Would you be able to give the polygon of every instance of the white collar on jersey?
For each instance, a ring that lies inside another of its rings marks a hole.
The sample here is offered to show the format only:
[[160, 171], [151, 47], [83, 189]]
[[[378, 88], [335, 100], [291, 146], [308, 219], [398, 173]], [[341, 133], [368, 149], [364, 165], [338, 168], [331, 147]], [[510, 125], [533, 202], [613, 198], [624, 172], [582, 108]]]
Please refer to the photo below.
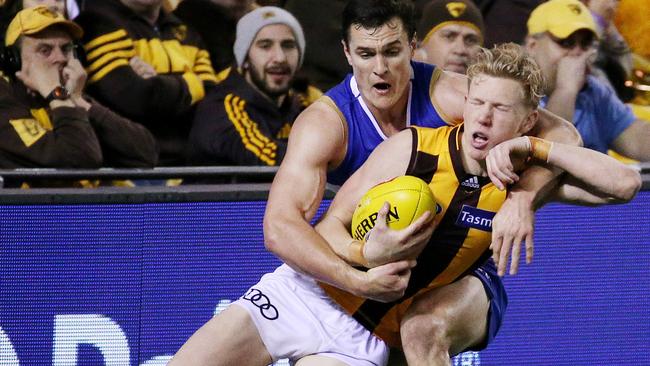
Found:
[[[353, 74], [350, 80], [350, 87], [354, 96], [359, 102], [367, 116], [370, 120], [372, 124], [376, 131], [383, 140], [386, 140], [388, 137], [384, 134], [370, 110], [364, 100], [361, 96], [356, 79]], [[411, 124], [410, 118], [411, 114], [411, 109], [412, 87], [412, 81], [414, 77], [414, 71], [411, 65], [410, 70], [410, 74], [409, 93], [407, 105], [406, 118], [406, 127], [409, 127]]]

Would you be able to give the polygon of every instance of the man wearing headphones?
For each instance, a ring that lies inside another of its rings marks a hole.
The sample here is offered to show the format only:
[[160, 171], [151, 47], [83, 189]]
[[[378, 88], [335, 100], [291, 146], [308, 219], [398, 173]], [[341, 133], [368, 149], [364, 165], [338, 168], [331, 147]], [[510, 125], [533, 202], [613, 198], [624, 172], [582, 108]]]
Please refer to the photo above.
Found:
[[87, 97], [83, 93], [87, 74], [75, 56], [73, 40], [80, 38], [83, 32], [79, 26], [44, 6], [38, 6], [20, 11], [9, 24], [5, 38], [5, 45], [0, 58], [5, 79], [0, 81], [0, 168], [41, 167], [82, 168], [98, 168], [102, 166], [153, 167], [157, 160], [157, 150], [154, 138], [147, 129], [116, 114]]

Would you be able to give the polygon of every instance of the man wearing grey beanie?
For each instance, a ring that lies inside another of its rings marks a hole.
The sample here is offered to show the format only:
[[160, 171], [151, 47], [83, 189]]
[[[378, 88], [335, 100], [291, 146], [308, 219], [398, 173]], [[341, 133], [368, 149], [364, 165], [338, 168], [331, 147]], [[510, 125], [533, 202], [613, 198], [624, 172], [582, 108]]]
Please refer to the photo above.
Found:
[[[267, 6], [258, 8], [242, 17], [237, 24], [236, 38], [233, 49], [236, 63], [230, 70], [228, 77], [217, 87], [210, 91], [198, 106], [191, 132], [188, 153], [188, 163], [196, 165], [279, 165], [286, 151], [289, 131], [295, 118], [313, 98], [297, 93], [290, 88], [303, 59], [305, 48], [305, 42], [302, 27], [290, 13], [278, 7]], [[318, 98], [318, 92], [313, 91]]]

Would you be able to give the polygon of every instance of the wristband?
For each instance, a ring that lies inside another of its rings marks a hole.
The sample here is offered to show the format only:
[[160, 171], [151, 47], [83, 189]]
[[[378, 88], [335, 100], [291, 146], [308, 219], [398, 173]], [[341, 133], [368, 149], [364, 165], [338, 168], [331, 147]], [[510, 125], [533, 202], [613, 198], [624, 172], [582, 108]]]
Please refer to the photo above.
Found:
[[357, 240], [353, 240], [349, 245], [348, 250], [350, 259], [354, 262], [363, 266], [366, 267], [369, 265], [363, 254], [364, 247], [365, 243]]
[[548, 162], [550, 150], [551, 150], [553, 143], [549, 141], [540, 138], [529, 136], [527, 136], [529, 140], [530, 144], [530, 150], [529, 155], [533, 158], [544, 162]]

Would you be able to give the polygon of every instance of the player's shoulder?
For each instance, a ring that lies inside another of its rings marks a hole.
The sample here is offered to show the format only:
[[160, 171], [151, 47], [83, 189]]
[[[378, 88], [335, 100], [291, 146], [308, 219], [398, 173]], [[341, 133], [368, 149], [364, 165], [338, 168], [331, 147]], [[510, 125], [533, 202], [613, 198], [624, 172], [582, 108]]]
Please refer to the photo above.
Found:
[[333, 166], [337, 166], [343, 159], [346, 149], [346, 143], [343, 132], [336, 131], [337, 127], [335, 123], [323, 121], [318, 107], [312, 108], [313, 104], [302, 112], [293, 124], [289, 134], [287, 150], [278, 173], [283, 172], [282, 176], [294, 176], [298, 174], [310, 174], [317, 171], [324, 176], [328, 169]]
[[311, 130], [324, 131], [333, 129], [338, 130], [344, 128], [345, 122], [345, 118], [330, 97], [323, 95], [302, 111], [297, 118], [294, 126]]
[[438, 80], [438, 85], [443, 87], [444, 92], [453, 93], [463, 96], [467, 95], [468, 89], [468, 78], [466, 75], [450, 71], [446, 71], [441, 69], [440, 74]]
[[426, 151], [432, 153], [438, 154], [444, 151], [448, 150], [448, 143], [450, 135], [459, 133], [461, 126], [444, 126], [436, 128], [415, 126], [411, 127], [412, 135], [412, 140], [415, 145], [413, 149], [420, 151]]
[[468, 79], [465, 75], [448, 71], [440, 70], [435, 86], [432, 91], [430, 96], [439, 113], [443, 114], [451, 120], [458, 122], [462, 121], [462, 115], [465, 98], [468, 92]]
[[415, 134], [419, 136], [424, 136], [428, 138], [436, 138], [434, 139], [442, 138], [446, 138], [455, 130], [459, 128], [459, 126], [444, 126], [433, 128], [434, 127], [415, 126], [411, 126], [410, 129], [412, 134]]
[[299, 138], [309, 140], [316, 144], [323, 142], [329, 144], [334, 144], [337, 148], [346, 143], [347, 128], [345, 124], [345, 119], [336, 108], [329, 103], [327, 97], [323, 96], [310, 105], [298, 115], [291, 129], [291, 134], [288, 141]]

